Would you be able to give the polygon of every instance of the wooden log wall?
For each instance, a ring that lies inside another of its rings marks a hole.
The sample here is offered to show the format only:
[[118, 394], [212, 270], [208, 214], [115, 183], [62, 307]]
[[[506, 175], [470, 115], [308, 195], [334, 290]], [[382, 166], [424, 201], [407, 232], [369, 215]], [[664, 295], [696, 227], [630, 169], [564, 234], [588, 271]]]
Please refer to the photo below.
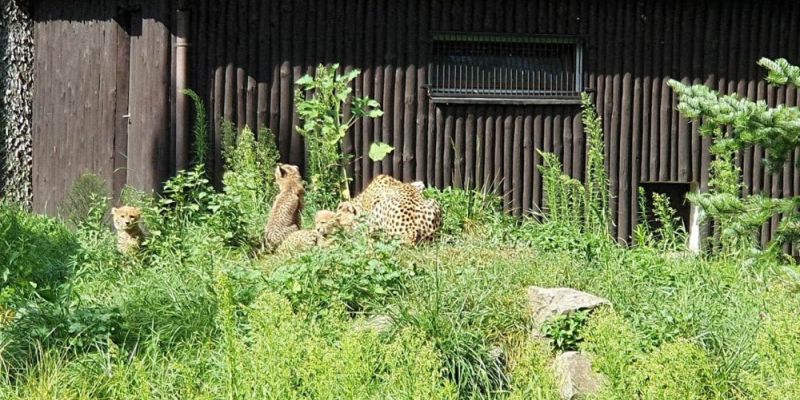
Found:
[[[674, 107], [677, 99], [665, 83], [672, 77], [687, 83], [705, 83], [723, 92], [767, 100], [771, 104], [797, 104], [797, 89], [771, 89], [762, 80], [763, 72], [754, 64], [759, 57], [784, 57], [800, 63], [797, 28], [800, 20], [800, 4], [786, 0], [756, 4], [745, 1], [648, 1], [618, 0], [599, 2], [577, 0], [495, 1], [482, 0], [352, 1], [223, 1], [197, 0], [192, 15], [191, 82], [211, 104], [215, 124], [227, 118], [241, 125], [267, 126], [275, 132], [283, 160], [302, 165], [304, 161], [303, 141], [293, 130], [298, 121], [292, 102], [293, 81], [322, 63], [340, 62], [343, 70], [358, 68], [363, 72], [354, 85], [356, 94], [378, 98], [385, 113], [383, 118], [359, 122], [345, 139], [344, 149], [355, 156], [352, 170], [358, 192], [378, 173], [388, 173], [405, 180], [421, 180], [440, 187], [490, 188], [504, 197], [507, 208], [517, 214], [538, 207], [543, 199], [537, 149], [556, 152], [563, 160], [565, 172], [582, 179], [585, 166], [585, 140], [578, 106], [542, 105], [440, 104], [430, 100], [425, 87], [433, 31], [448, 31], [575, 35], [586, 37], [584, 82], [593, 93], [604, 127], [614, 215], [619, 238], [628, 238], [637, 219], [637, 188], [641, 181], [696, 182], [707, 189], [709, 163], [708, 140], [699, 136], [696, 126], [679, 117]], [[800, 193], [800, 174], [788, 165], [782, 174], [768, 176], [758, 161], [764, 152], [754, 148], [738, 158], [749, 191], [788, 196]], [[397, 150], [383, 162], [373, 163], [365, 156], [370, 144], [378, 139], [392, 144]], [[763, 234], [768, 237], [775, 226], [766, 226]], [[219, 143], [220, 131], [215, 129], [215, 143]]]
[[[695, 182], [707, 189], [709, 163], [708, 140], [698, 135], [696, 126], [679, 117], [675, 109], [676, 98], [666, 85], [668, 78], [709, 85], [721, 91], [765, 100], [772, 104], [797, 104], [797, 90], [769, 88], [755, 62], [759, 57], [783, 57], [800, 64], [798, 37], [800, 3], [784, 0], [756, 4], [747, 1], [541, 0], [373, 0], [271, 0], [197, 0], [190, 2], [189, 87], [196, 89], [211, 107], [213, 143], [218, 151], [221, 140], [220, 123], [225, 118], [241, 126], [270, 127], [275, 133], [283, 161], [304, 165], [305, 145], [293, 128], [299, 123], [293, 104], [293, 82], [320, 63], [340, 62], [342, 70], [361, 69], [362, 73], [353, 85], [356, 93], [380, 100], [385, 116], [356, 124], [344, 141], [344, 150], [354, 155], [351, 171], [358, 192], [377, 174], [388, 173], [404, 180], [422, 180], [434, 186], [489, 187], [504, 197], [507, 208], [517, 215], [541, 205], [542, 192], [537, 149], [556, 152], [563, 159], [565, 172], [582, 179], [585, 166], [585, 142], [578, 105], [445, 104], [431, 101], [425, 88], [433, 31], [579, 35], [585, 38], [584, 80], [604, 121], [606, 151], [617, 235], [627, 239], [636, 223], [636, 195], [640, 181]], [[38, 211], [51, 206], [84, 168], [112, 177], [114, 145], [107, 132], [114, 131], [116, 103], [109, 100], [120, 87], [116, 75], [111, 13], [119, 4], [135, 0], [39, 0], [35, 1], [37, 60], [36, 97], [34, 101], [34, 196]], [[173, 0], [144, 0], [142, 38], [131, 39], [131, 110], [137, 110], [128, 140], [127, 172], [136, 186], [154, 186], [170, 171], [169, 102], [169, 33]], [[800, 174], [788, 164], [781, 174], [769, 176], [760, 163], [764, 151], [757, 148], [742, 153], [738, 160], [748, 192], [784, 196], [800, 194]], [[397, 150], [383, 162], [373, 163], [365, 156], [372, 141], [390, 142]], [[220, 153], [216, 151], [211, 165], [220, 172]], [[767, 224], [762, 235], [766, 238], [774, 232], [774, 224]]]
[[34, 4], [35, 73], [33, 115], [33, 186], [34, 210], [54, 214], [77, 177], [87, 172], [98, 174], [118, 191], [125, 183], [144, 190], [157, 189], [170, 173], [171, 155], [169, 91], [170, 75], [170, 2], [158, 0], [129, 1], [123, 0], [37, 0]]

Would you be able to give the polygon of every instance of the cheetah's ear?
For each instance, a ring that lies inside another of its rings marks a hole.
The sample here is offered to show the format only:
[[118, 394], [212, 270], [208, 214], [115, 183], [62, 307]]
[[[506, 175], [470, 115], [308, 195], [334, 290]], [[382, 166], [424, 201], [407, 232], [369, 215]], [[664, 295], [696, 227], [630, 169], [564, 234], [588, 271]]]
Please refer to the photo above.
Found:
[[356, 210], [354, 205], [352, 203], [348, 202], [341, 202], [337, 208], [337, 212], [344, 213], [356, 214]]
[[117, 214], [118, 208], [114, 207], [112, 207], [111, 212], [113, 216], [116, 216]]

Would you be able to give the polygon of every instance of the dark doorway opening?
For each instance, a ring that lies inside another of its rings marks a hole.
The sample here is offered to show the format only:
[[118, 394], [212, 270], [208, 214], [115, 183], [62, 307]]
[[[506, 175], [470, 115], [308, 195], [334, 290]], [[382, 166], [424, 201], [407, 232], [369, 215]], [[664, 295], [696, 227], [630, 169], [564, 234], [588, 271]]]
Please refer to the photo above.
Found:
[[694, 184], [683, 182], [641, 182], [640, 187], [644, 190], [645, 196], [646, 215], [647, 221], [653, 229], [657, 229], [662, 226], [662, 222], [655, 217], [653, 203], [653, 193], [665, 195], [669, 198], [669, 206], [676, 211], [676, 216], [687, 233], [690, 231], [690, 223], [691, 205], [686, 198], [687, 194], [693, 191]]

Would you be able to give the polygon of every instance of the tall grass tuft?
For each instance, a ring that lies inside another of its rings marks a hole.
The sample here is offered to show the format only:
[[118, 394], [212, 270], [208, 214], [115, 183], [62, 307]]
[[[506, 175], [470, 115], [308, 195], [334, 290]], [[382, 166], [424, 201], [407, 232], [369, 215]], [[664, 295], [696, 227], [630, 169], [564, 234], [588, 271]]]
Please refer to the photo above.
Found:
[[194, 91], [186, 88], [183, 92], [184, 95], [189, 96], [193, 103], [195, 110], [195, 116], [193, 124], [194, 147], [193, 152], [194, 156], [193, 160], [193, 164], [205, 164], [207, 160], [209, 152], [209, 143], [208, 126], [209, 126], [206, 108], [200, 96]]
[[611, 216], [608, 197], [610, 190], [608, 176], [605, 166], [604, 139], [602, 128], [602, 121], [599, 117], [588, 93], [582, 93], [582, 121], [587, 141], [587, 149], [585, 199], [586, 209], [584, 225], [586, 229], [596, 234], [605, 234], [611, 231]]

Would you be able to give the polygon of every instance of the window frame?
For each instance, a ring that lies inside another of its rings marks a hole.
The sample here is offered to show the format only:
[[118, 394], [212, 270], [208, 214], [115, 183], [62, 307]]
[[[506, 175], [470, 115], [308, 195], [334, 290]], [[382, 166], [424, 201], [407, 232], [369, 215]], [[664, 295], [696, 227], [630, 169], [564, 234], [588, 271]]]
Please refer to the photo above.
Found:
[[[430, 100], [435, 103], [455, 103], [470, 104], [479, 103], [502, 104], [580, 104], [580, 93], [587, 89], [584, 85], [585, 46], [586, 40], [585, 36], [580, 35], [510, 34], [506, 33], [474, 32], [431, 31], [431, 53], [425, 85]], [[433, 81], [434, 77], [433, 71], [437, 63], [434, 59], [434, 47], [437, 42], [447, 42], [445, 41], [462, 42], [493, 43], [503, 44], [512, 43], [552, 44], [565, 44], [574, 46], [572, 51], [574, 55], [574, 92], [569, 95], [541, 94], [499, 94], [477, 93], [438, 93]]]

